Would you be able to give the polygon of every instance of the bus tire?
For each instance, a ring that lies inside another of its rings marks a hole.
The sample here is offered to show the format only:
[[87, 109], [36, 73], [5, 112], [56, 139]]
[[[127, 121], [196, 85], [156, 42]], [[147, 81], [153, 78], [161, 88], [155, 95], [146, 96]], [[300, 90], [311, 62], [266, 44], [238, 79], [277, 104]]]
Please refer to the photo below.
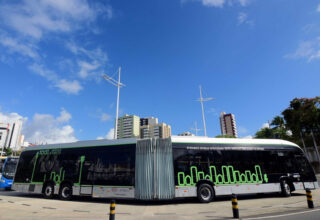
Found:
[[71, 200], [72, 196], [72, 188], [71, 184], [67, 183], [64, 183], [66, 184], [62, 184], [60, 187], [59, 192], [59, 198], [62, 200]]
[[43, 193], [44, 197], [48, 199], [52, 199], [54, 195], [54, 185], [52, 183], [48, 183], [44, 186]]
[[290, 197], [291, 195], [291, 190], [290, 186], [287, 181], [288, 180], [281, 180], [280, 184], [281, 188], [281, 195], [284, 197]]
[[214, 198], [215, 195], [214, 190], [212, 186], [206, 183], [202, 183], [204, 184], [200, 184], [197, 189], [197, 196], [198, 200], [202, 203], [207, 203], [211, 202]]

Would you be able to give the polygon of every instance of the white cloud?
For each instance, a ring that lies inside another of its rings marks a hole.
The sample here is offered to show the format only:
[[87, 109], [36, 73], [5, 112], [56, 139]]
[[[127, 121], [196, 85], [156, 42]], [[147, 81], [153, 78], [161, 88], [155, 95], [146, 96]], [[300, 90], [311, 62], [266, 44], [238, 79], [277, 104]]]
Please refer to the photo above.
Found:
[[58, 81], [55, 86], [59, 88], [60, 90], [69, 94], [78, 94], [83, 88], [79, 82], [80, 81], [75, 80], [71, 81], [63, 79], [62, 79]]
[[111, 120], [112, 118], [112, 116], [108, 114], [104, 113], [102, 113], [101, 116], [100, 120], [102, 121], [102, 122]]
[[250, 0], [239, 0], [240, 5], [243, 6], [247, 6], [249, 4]]
[[253, 139], [253, 136], [251, 135], [249, 135], [241, 138], [245, 139]]
[[298, 47], [296, 51], [294, 53], [288, 54], [284, 56], [285, 58], [294, 59], [307, 59], [308, 63], [309, 62], [313, 60], [318, 59], [320, 58], [320, 37], [317, 38], [309, 41], [307, 41], [301, 42]]
[[104, 71], [104, 67], [108, 61], [108, 57], [106, 53], [100, 48], [92, 49], [87, 49], [83, 47], [79, 46], [72, 42], [68, 42], [66, 45], [69, 50], [76, 56], [78, 68], [79, 68], [78, 76], [83, 79], [92, 79], [90, 78], [100, 79], [102, 74]]
[[108, 132], [104, 137], [100, 136], [96, 138], [99, 140], [104, 139], [114, 139], [114, 128], [111, 128]]
[[60, 79], [58, 75], [54, 72], [48, 69], [47, 69], [42, 65], [35, 63], [29, 66], [30, 71], [31, 70], [35, 73], [43, 77], [49, 81], [53, 83], [54, 86], [58, 88], [62, 91], [67, 93], [68, 94], [78, 94], [83, 88], [80, 83], [80, 82], [76, 80], [72, 80]]
[[223, 7], [224, 3], [225, 5], [226, 0], [202, 0], [202, 4], [205, 6], [221, 7]]
[[30, 70], [39, 75], [45, 78], [49, 81], [58, 81], [58, 77], [57, 74], [56, 74], [52, 71], [48, 69], [47, 69], [42, 65], [35, 63], [34, 63], [28, 67]]
[[247, 19], [247, 17], [248, 17], [246, 13], [240, 12], [238, 16], [238, 23], [240, 24], [244, 23]]
[[106, 14], [109, 19], [112, 15], [112, 10], [110, 6], [106, 7], [100, 5], [93, 8], [94, 4], [90, 4], [85, 0], [67, 0], [69, 1], [61, 0], [24, 0], [22, 3], [8, 2], [0, 6], [0, 16], [3, 23], [12, 29], [22, 34], [39, 40], [45, 33], [54, 32], [58, 33], [65, 32], [69, 32], [75, 29], [79, 28], [85, 24], [89, 24], [96, 19], [99, 14]]
[[252, 0], [181, 0], [181, 3], [183, 3], [191, 1], [197, 1], [202, 3], [202, 5], [209, 7], [217, 7], [221, 8], [225, 5], [227, 5], [231, 6], [235, 4], [237, 4], [243, 7], [247, 6], [251, 1]]
[[[45, 66], [45, 60], [48, 56], [41, 50], [40, 43], [47, 42], [53, 38], [66, 42], [70, 39], [67, 34], [73, 33], [76, 31], [84, 29], [88, 32], [95, 32], [97, 28], [94, 22], [99, 17], [110, 19], [112, 18], [112, 7], [105, 3], [83, 0], [24, 0], [20, 1], [6, 1], [0, 4], [0, 45], [7, 48], [5, 55], [10, 55], [14, 53], [31, 58], [35, 64], [29, 65], [29, 69], [35, 73], [47, 79], [52, 85], [69, 94], [78, 94], [82, 87], [79, 81], [67, 79], [67, 75], [63, 77]], [[77, 64], [79, 77], [83, 80], [90, 77], [92, 78], [101, 74], [102, 69], [108, 60], [106, 53], [100, 48], [90, 50], [77, 46], [74, 42], [72, 51], [77, 57], [71, 62]], [[70, 65], [65, 67], [64, 72], [73, 74], [75, 71]], [[0, 60], [3, 62], [10, 60], [1, 53]], [[63, 37], [58, 34], [64, 34]]]
[[32, 143], [53, 143], [72, 142], [77, 141], [74, 135], [74, 130], [71, 125], [65, 124], [72, 118], [71, 114], [67, 112], [64, 108], [62, 108], [59, 116], [55, 118], [53, 115], [47, 114], [40, 114], [36, 113], [30, 122], [27, 117], [23, 117], [17, 113], [6, 113], [0, 112], [0, 121], [3, 123], [13, 123], [14, 121], [21, 120], [23, 121], [22, 132], [25, 136], [26, 140]]
[[63, 108], [62, 109], [60, 113], [60, 115], [57, 119], [57, 121], [62, 122], [68, 122], [72, 117], [72, 115]]
[[317, 12], [320, 12], [320, 3], [317, 8]]
[[241, 12], [239, 13], [237, 18], [238, 22], [239, 25], [243, 24], [247, 24], [251, 26], [255, 25], [254, 24], [254, 21], [253, 20], [249, 20], [248, 18], [248, 14], [243, 12]]
[[32, 121], [25, 124], [23, 131], [27, 140], [32, 143], [58, 143], [73, 142], [78, 140], [74, 135], [74, 129], [69, 125], [65, 124], [73, 116], [64, 109], [62, 109], [59, 116], [56, 119], [53, 115], [47, 114], [40, 114], [36, 113], [33, 117]]
[[20, 120], [24, 122], [28, 120], [28, 118], [22, 116], [17, 113], [6, 113], [0, 112], [0, 122], [3, 123], [12, 123], [18, 120]]
[[270, 124], [268, 123], [264, 123], [261, 127], [261, 129], [265, 128], [269, 128], [270, 126]]
[[0, 44], [10, 49], [9, 50], [12, 54], [13, 52], [18, 53], [24, 56], [31, 57], [29, 58], [37, 59], [39, 56], [37, 52], [36, 51], [36, 46], [30, 43], [24, 43], [18, 42], [18, 40], [4, 35], [3, 33], [1, 36], [0, 34]]
[[82, 78], [86, 78], [93, 73], [91, 72], [97, 70], [98, 66], [99, 68], [100, 66], [97, 62], [89, 63], [85, 61], [78, 61], [78, 64], [80, 68], [79, 75]]

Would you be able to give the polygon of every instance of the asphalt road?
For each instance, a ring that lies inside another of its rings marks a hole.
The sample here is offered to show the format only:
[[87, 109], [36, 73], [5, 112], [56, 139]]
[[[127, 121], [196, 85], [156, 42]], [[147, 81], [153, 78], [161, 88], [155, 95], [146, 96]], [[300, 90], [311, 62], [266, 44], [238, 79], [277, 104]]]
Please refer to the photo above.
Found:
[[[63, 201], [56, 199], [51, 200], [43, 199], [41, 195], [33, 194], [28, 194], [11, 191], [0, 191], [0, 219], [44, 219], [48, 220], [53, 219], [108, 219], [110, 199], [94, 199], [87, 197], [77, 197], [72, 201]], [[116, 211], [116, 219], [134, 220], [147, 219], [164, 219], [168, 220], [191, 219], [232, 219], [232, 215], [231, 202], [229, 197], [220, 197], [214, 202], [207, 204], [201, 204], [195, 199], [189, 199], [170, 201], [166, 201], [146, 202], [130, 200], [117, 200]], [[243, 219], [320, 219], [320, 190], [313, 191], [315, 207], [313, 210], [307, 208], [307, 203], [304, 191], [299, 191], [289, 198], [280, 197], [276, 194], [265, 194], [245, 196], [238, 197], [240, 216]]]

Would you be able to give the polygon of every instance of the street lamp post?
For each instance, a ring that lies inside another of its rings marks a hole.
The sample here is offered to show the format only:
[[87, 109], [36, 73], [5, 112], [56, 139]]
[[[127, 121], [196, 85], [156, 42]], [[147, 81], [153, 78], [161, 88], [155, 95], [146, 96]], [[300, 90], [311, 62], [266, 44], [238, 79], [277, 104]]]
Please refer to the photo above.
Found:
[[202, 114], [203, 120], [204, 132], [204, 136], [207, 136], [206, 125], [205, 121], [205, 117], [203, 103], [205, 101], [210, 101], [215, 99], [211, 97], [207, 98], [203, 98], [202, 95], [202, 90], [201, 85], [199, 86], [200, 90], [200, 98], [196, 101], [200, 101], [201, 102]]
[[114, 139], [117, 139], [117, 134], [118, 120], [119, 104], [120, 88], [126, 85], [120, 82], [121, 71], [121, 67], [119, 67], [118, 72], [118, 81], [117, 81], [111, 77], [105, 74], [102, 75], [103, 78], [110, 83], [118, 88], [117, 91], [117, 100], [116, 115], [115, 124], [114, 135]]

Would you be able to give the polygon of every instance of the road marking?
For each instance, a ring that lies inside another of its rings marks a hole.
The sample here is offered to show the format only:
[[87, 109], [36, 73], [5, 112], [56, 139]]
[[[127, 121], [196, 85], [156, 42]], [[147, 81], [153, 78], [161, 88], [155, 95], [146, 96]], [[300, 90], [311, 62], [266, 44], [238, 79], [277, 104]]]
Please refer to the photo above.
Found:
[[300, 212], [291, 213], [279, 215], [269, 216], [260, 217], [248, 218], [243, 218], [247, 220], [256, 219], [262, 219], [271, 218], [275, 218], [287, 216], [296, 215], [306, 213], [318, 211], [320, 211], [320, 209], [314, 209], [316, 210], [312, 210]]

